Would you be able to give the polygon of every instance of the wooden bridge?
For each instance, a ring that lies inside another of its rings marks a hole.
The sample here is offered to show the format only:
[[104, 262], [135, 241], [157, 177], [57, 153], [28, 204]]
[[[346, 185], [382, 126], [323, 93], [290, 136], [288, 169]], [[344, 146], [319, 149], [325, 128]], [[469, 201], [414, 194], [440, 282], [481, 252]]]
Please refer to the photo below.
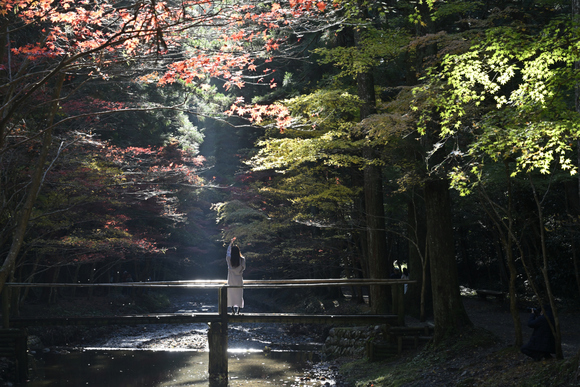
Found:
[[[399, 314], [381, 315], [314, 315], [279, 313], [247, 313], [232, 315], [227, 314], [227, 289], [234, 286], [229, 286], [222, 280], [173, 281], [87, 284], [77, 283], [45, 283], [41, 284], [25, 283], [7, 283], [6, 288], [23, 287], [112, 287], [135, 288], [189, 288], [218, 289], [218, 313], [168, 313], [115, 316], [63, 317], [38, 318], [34, 317], [10, 317], [10, 310], [8, 291], [2, 291], [2, 332], [15, 331], [14, 328], [24, 328], [32, 326], [97, 325], [175, 324], [208, 323], [209, 371], [210, 381], [228, 381], [227, 332], [229, 323], [289, 323], [346, 325], [357, 324], [367, 325], [372, 324], [404, 325], [404, 311], [402, 305], [403, 284], [415, 283], [416, 281], [392, 279], [379, 280], [317, 279], [297, 279], [295, 280], [245, 280], [243, 288], [248, 289], [344, 286], [393, 286], [394, 294], [400, 294], [393, 298], [398, 305], [392, 306]], [[19, 364], [19, 372], [21, 376], [27, 372], [27, 365]], [[23, 348], [16, 348], [16, 353], [22, 353]], [[26, 362], [21, 357], [19, 363]]]

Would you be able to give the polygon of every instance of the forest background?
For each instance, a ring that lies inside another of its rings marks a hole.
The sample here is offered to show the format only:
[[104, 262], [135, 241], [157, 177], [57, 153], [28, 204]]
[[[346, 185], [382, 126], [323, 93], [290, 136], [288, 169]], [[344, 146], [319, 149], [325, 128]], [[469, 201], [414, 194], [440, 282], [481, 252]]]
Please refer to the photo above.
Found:
[[[524, 298], [550, 303], [555, 312], [554, 332], [559, 340], [558, 308], [580, 298], [580, 271], [577, 252], [580, 214], [578, 113], [579, 49], [578, 1], [283, 1], [279, 2], [179, 1], [54, 1], [0, 0], [0, 261], [0, 290], [6, 282], [117, 282], [127, 270], [136, 281], [223, 278], [223, 245], [235, 235], [250, 263], [245, 278], [389, 278], [395, 266], [404, 265], [417, 282], [406, 295], [407, 310], [422, 319], [434, 316], [436, 342], [470, 324], [458, 294], [460, 285], [509, 291], [517, 345], [522, 342], [518, 310]], [[390, 308], [390, 289], [370, 287], [372, 311], [385, 314]], [[57, 301], [50, 294], [12, 291], [12, 307], [35, 298]], [[355, 290], [355, 299], [362, 301], [362, 292]]]

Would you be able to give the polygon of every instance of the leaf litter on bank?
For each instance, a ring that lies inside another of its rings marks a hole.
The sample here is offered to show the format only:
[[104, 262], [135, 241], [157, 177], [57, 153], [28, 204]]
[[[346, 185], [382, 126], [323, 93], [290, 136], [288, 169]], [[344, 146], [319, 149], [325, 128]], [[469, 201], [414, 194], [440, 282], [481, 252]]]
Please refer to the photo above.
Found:
[[533, 361], [520, 353], [519, 349], [512, 346], [507, 348], [492, 333], [481, 328], [474, 328], [459, 336], [438, 345], [428, 345], [419, 351], [377, 362], [369, 362], [365, 359], [343, 364], [341, 372], [351, 385], [356, 387], [451, 386], [463, 387], [472, 386], [490, 387], [519, 386], [525, 387], [540, 386], [580, 386], [580, 380], [576, 380], [580, 354], [570, 359], [559, 360], [553, 359], [537, 362]]

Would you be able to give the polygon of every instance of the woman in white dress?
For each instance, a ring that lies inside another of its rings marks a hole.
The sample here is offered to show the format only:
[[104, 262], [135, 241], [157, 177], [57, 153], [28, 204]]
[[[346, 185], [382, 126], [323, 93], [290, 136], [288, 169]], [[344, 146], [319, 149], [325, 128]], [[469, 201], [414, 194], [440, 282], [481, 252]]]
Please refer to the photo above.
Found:
[[[236, 238], [234, 237], [229, 244], [226, 255], [228, 270], [227, 284], [233, 286], [243, 286], [243, 272], [246, 267], [246, 260], [241, 254], [238, 246], [232, 244]], [[244, 307], [243, 292], [243, 288], [227, 288], [227, 306], [232, 308], [232, 314], [239, 314], [239, 310]]]

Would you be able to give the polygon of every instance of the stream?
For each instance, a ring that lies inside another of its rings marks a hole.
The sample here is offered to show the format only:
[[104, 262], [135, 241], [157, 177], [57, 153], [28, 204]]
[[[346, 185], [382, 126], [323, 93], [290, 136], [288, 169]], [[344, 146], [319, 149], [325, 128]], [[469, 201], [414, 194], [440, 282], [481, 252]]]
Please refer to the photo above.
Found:
[[[23, 384], [30, 387], [49, 386], [107, 386], [148, 387], [187, 386], [214, 387], [216, 382], [210, 383], [208, 375], [207, 323], [194, 324], [158, 324], [112, 327], [111, 334], [79, 347], [63, 347], [53, 348], [34, 354], [36, 361], [33, 380]], [[320, 352], [322, 345], [307, 327], [290, 331], [286, 324], [230, 324], [228, 332], [229, 374], [228, 386], [329, 386], [346, 387], [338, 372], [338, 367], [332, 362], [321, 359]], [[173, 307], [163, 312], [184, 313], [217, 312], [216, 297], [203, 293], [193, 295], [189, 293], [172, 296]], [[242, 311], [252, 312], [250, 307]]]

